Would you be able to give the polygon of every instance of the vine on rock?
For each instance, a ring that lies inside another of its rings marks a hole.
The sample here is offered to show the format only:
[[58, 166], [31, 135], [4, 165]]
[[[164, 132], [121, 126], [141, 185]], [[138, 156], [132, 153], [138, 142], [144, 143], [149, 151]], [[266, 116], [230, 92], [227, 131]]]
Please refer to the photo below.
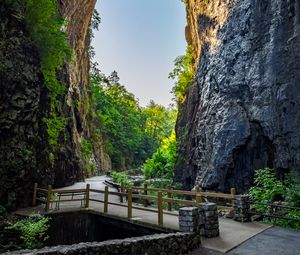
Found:
[[48, 116], [43, 119], [47, 126], [48, 140], [53, 152], [58, 149], [58, 138], [61, 132], [65, 129], [66, 123], [66, 119], [58, 114], [61, 110], [61, 103], [58, 98], [66, 92], [66, 87], [57, 77], [57, 73], [60, 72], [65, 61], [70, 61], [72, 56], [72, 51], [68, 43], [66, 34], [62, 29], [67, 25], [65, 20], [60, 15], [57, 8], [57, 4], [55, 0], [23, 0], [25, 8], [25, 17], [26, 25], [31, 34], [33, 40], [39, 51], [41, 64], [41, 72], [42, 72], [45, 84], [49, 92], [50, 104], [50, 111]]

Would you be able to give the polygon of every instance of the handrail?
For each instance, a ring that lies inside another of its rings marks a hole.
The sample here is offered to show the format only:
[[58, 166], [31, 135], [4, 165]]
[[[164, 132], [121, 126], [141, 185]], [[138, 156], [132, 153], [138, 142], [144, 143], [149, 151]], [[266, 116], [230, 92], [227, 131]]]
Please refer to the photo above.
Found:
[[[172, 189], [154, 188], [150, 188], [146, 187], [147, 191], [153, 192], [172, 193], [170, 194], [184, 195], [193, 196], [200, 195], [204, 197], [225, 198], [223, 199], [234, 199], [235, 195], [236, 194], [231, 194], [212, 192], [194, 191], [176, 190]], [[145, 190], [145, 187], [130, 187], [132, 190], [143, 191]], [[235, 193], [235, 189], [234, 190], [233, 188], [232, 193]], [[123, 188], [128, 189], [129, 187], [125, 187]]]
[[266, 203], [250, 200], [247, 202], [251, 205], [263, 205], [271, 207], [286, 208], [284, 209], [298, 210], [296, 211], [300, 210], [300, 208], [298, 207], [294, 207], [280, 204], [270, 203]]

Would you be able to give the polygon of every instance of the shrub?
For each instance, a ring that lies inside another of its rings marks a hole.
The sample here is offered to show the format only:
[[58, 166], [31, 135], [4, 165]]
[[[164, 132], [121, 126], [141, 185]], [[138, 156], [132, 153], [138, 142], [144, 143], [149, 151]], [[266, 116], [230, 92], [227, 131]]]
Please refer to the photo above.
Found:
[[48, 224], [49, 220], [49, 218], [38, 215], [33, 215], [26, 219], [19, 220], [14, 224], [12, 224], [6, 228], [8, 229], [12, 229], [17, 231], [20, 235], [20, 239], [22, 240], [22, 245], [18, 248], [23, 249], [35, 249], [40, 248], [43, 246], [43, 242], [47, 240], [49, 238], [46, 234], [46, 232], [49, 226]]
[[[300, 203], [300, 178], [293, 175], [288, 176], [287, 180], [283, 183], [276, 179], [275, 172], [269, 168], [256, 170], [254, 182], [255, 186], [251, 188], [249, 192], [250, 198], [258, 202], [267, 204], [271, 204], [277, 200], [283, 200], [289, 206], [295, 207], [299, 207]], [[271, 217], [263, 220], [267, 222], [284, 227], [288, 227], [296, 229], [300, 229], [300, 222], [291, 220], [283, 219], [274, 219]], [[286, 209], [284, 217], [299, 220], [300, 218], [300, 211], [292, 209]], [[267, 205], [256, 205], [252, 206], [258, 211], [264, 212], [268, 212], [271, 208]]]
[[255, 186], [250, 189], [249, 192], [250, 198], [256, 201], [258, 201], [264, 203], [271, 203], [277, 200], [283, 200], [285, 192], [285, 188], [283, 184], [278, 180], [276, 178], [274, 170], [269, 168], [266, 168], [258, 170], [255, 173], [255, 177], [254, 182]]
[[291, 176], [290, 174], [285, 182], [286, 187], [285, 200], [290, 206], [296, 207], [300, 207], [300, 179], [298, 176], [291, 174]]
[[119, 184], [123, 183], [126, 186], [132, 186], [132, 182], [129, 179], [128, 175], [124, 172], [115, 172], [115, 171], [111, 173], [113, 181]]

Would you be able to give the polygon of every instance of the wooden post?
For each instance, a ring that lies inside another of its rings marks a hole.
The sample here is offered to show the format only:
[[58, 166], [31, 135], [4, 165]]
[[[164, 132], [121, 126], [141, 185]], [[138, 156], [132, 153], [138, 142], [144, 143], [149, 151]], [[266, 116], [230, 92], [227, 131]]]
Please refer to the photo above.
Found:
[[128, 188], [128, 199], [127, 197], [128, 205], [128, 217], [129, 219], [132, 218], [132, 189], [130, 188]]
[[159, 226], [163, 225], [163, 206], [162, 201], [163, 203], [162, 193], [160, 190], [157, 194], [157, 199], [158, 215], [158, 225], [161, 225]]
[[52, 193], [52, 186], [50, 185], [48, 185], [47, 197], [46, 200], [45, 211], [48, 212], [50, 208], [50, 204]]
[[32, 206], [35, 206], [36, 204], [37, 192], [38, 184], [36, 183], [34, 183], [33, 198], [32, 202]]
[[[120, 192], [123, 193], [124, 191], [124, 183], [123, 182], [121, 183]], [[121, 195], [120, 198], [120, 202], [123, 203], [123, 195]]]
[[196, 203], [199, 204], [203, 202], [203, 200], [201, 194], [199, 194], [200, 192], [200, 188], [198, 184], [195, 188], [196, 194]]
[[[144, 195], [146, 195], [148, 194], [147, 186], [146, 182], [144, 185], [144, 193], [143, 191]], [[147, 207], [148, 205], [148, 200], [146, 199], [144, 199], [144, 207]]]
[[87, 184], [86, 187], [86, 195], [85, 208], [89, 208], [89, 204], [90, 190], [90, 184]]
[[231, 195], [236, 195], [236, 189], [235, 188], [231, 188], [230, 191]]
[[108, 211], [108, 198], [109, 192], [108, 194], [109, 189], [108, 191], [108, 186], [105, 186], [104, 201], [104, 213], [107, 213]]
[[[231, 188], [230, 191], [231, 195], [235, 196], [236, 194], [236, 189], [235, 188]], [[232, 207], [234, 207], [234, 197], [232, 200]]]
[[[169, 189], [167, 193], [169, 199], [173, 198], [172, 197], [172, 191]], [[168, 202], [168, 211], [172, 211], [172, 203], [170, 202]]]

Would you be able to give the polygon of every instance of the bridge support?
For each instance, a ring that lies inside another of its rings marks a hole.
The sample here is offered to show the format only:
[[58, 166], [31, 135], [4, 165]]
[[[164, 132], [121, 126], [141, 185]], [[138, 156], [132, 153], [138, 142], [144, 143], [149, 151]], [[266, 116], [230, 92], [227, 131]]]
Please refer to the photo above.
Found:
[[249, 197], [246, 195], [236, 195], [234, 201], [233, 199], [234, 207], [234, 220], [242, 222], [245, 222], [250, 221], [250, 216], [248, 213], [248, 212], [250, 208], [249, 201]]
[[209, 237], [207, 238], [219, 236], [219, 222], [218, 218], [217, 205], [214, 203], [200, 203], [199, 207], [184, 207], [179, 209], [179, 227], [181, 231], [186, 232], [198, 232], [202, 236]]
[[217, 204], [215, 203], [201, 203], [198, 208], [199, 214], [199, 223], [200, 235], [208, 238], [215, 237], [219, 236], [219, 221], [218, 217]]
[[179, 225], [180, 231], [187, 232], [197, 232], [198, 230], [198, 223], [199, 217], [198, 208], [196, 207], [184, 207], [179, 209]]

